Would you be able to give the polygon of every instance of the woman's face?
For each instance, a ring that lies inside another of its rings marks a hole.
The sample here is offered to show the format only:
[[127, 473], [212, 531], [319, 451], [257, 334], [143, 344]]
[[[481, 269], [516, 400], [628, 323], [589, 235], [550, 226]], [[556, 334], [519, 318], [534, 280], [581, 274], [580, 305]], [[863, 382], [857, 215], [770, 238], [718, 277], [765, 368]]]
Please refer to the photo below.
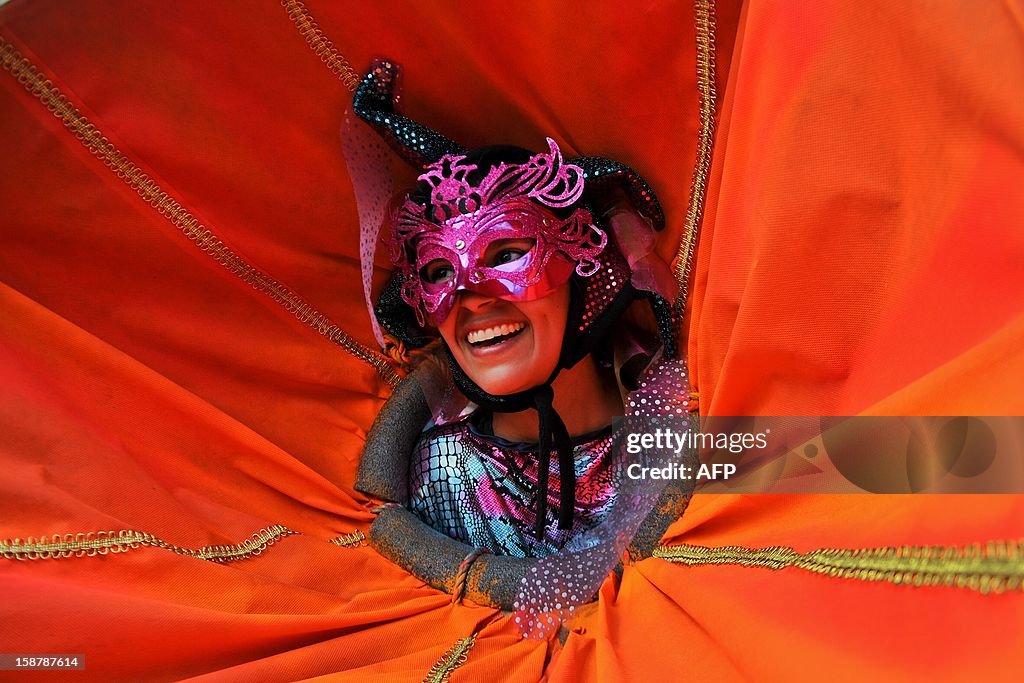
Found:
[[459, 365], [469, 378], [486, 392], [493, 395], [506, 395], [530, 389], [545, 382], [554, 370], [560, 355], [569, 306], [570, 284], [566, 283], [550, 295], [533, 301], [512, 302], [467, 291], [460, 291], [450, 313], [438, 328]]

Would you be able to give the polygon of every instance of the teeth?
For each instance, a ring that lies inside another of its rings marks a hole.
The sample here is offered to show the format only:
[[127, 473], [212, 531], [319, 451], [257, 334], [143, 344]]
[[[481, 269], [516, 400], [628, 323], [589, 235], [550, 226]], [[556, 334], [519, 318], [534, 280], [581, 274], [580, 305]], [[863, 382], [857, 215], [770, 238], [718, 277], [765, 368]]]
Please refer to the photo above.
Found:
[[509, 335], [526, 327], [524, 323], [511, 323], [491, 327], [481, 330], [474, 331], [467, 334], [466, 339], [468, 343], [475, 344], [490, 340], [499, 337]]

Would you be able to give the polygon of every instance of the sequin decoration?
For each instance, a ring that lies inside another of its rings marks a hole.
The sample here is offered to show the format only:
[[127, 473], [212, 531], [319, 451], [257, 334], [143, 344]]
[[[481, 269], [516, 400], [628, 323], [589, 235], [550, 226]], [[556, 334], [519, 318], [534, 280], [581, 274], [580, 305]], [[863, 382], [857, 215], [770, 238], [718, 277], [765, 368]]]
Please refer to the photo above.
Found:
[[353, 111], [376, 130], [401, 157], [419, 169], [424, 169], [447, 154], [464, 154], [466, 150], [454, 141], [421, 124], [398, 113], [395, 106], [398, 96], [396, 92], [399, 75], [399, 67], [388, 60], [377, 60], [357, 89], [353, 101]]
[[[559, 551], [540, 559], [524, 577], [515, 601], [515, 621], [525, 638], [546, 638], [580, 605], [592, 600], [608, 574], [617, 564], [642, 523], [655, 506], [666, 484], [664, 479], [632, 478], [626, 475], [619, 484], [614, 503], [602, 523], [590, 531], [584, 539], [570, 541]], [[627, 421], [637, 417], [642, 420], [687, 415], [688, 389], [685, 363], [680, 359], [666, 358], [653, 365], [640, 377], [639, 388], [630, 394], [627, 401]], [[630, 465], [636, 463], [658, 469], [686, 461], [693, 462], [696, 452], [673, 453], [670, 449], [651, 449], [632, 454], [622, 447], [613, 450], [612, 456], [619, 470], [628, 473]], [[691, 428], [696, 429], [695, 418], [691, 417]]]
[[615, 503], [624, 471], [610, 456], [612, 440], [611, 429], [574, 441], [575, 470], [577, 478], [575, 512], [572, 528], [557, 529], [560, 496], [558, 458], [553, 456], [544, 537], [538, 540], [533, 534], [536, 517], [538, 489], [538, 459], [535, 445], [511, 444], [496, 437], [483, 435], [466, 420], [427, 431], [417, 446], [410, 463], [410, 489], [409, 508], [428, 525], [456, 539], [499, 555], [518, 557], [544, 557], [572, 543], [585, 543], [589, 533], [602, 523]]
[[664, 212], [653, 190], [647, 182], [631, 168], [614, 160], [600, 157], [582, 157], [571, 160], [583, 169], [587, 188], [586, 196], [600, 195], [620, 188], [624, 189], [631, 202], [641, 214], [650, 221], [656, 231], [662, 229], [665, 223]]
[[639, 380], [638, 388], [627, 396], [627, 415], [642, 418], [673, 417], [685, 416], [692, 412], [686, 365], [681, 359], [668, 358], [660, 363], [658, 372], [646, 372]]
[[617, 249], [608, 249], [600, 255], [601, 267], [584, 282], [584, 297], [576, 331], [581, 334], [590, 329], [621, 292], [630, 279], [629, 267]]
[[362, 288], [375, 339], [381, 348], [386, 348], [386, 343], [374, 310], [371, 294], [371, 283], [377, 242], [391, 196], [394, 191], [391, 175], [390, 156], [381, 140], [362, 124], [354, 120], [352, 114], [347, 111], [342, 129], [342, 140], [344, 153], [355, 196], [360, 223], [360, 238], [359, 245]]

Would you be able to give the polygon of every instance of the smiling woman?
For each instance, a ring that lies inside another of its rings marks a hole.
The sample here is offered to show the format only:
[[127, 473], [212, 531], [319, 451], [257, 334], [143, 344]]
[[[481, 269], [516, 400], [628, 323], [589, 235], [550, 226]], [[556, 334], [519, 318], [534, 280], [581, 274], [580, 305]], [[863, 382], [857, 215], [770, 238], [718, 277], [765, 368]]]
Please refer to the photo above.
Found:
[[[637, 514], [616, 513], [625, 464], [613, 447], [611, 424], [642, 370], [675, 355], [669, 310], [668, 266], [650, 252], [653, 231], [664, 223], [659, 203], [647, 183], [628, 167], [603, 158], [564, 159], [557, 144], [549, 138], [547, 152], [535, 153], [519, 147], [497, 146], [466, 152], [452, 142], [395, 112], [391, 90], [398, 68], [385, 61], [376, 65], [356, 93], [354, 110], [421, 172], [419, 185], [405, 197], [391, 219], [388, 243], [397, 275], [391, 289], [401, 293], [375, 308], [383, 328], [408, 347], [440, 335], [439, 372], [417, 371], [385, 406], [367, 444], [360, 471], [361, 490], [396, 505], [381, 507], [370, 538], [382, 552], [429, 583], [459, 594], [466, 588], [452, 574], [489, 587], [474, 594], [477, 601], [510, 609], [529, 564], [505, 564], [497, 580], [483, 581], [490, 562], [481, 553], [522, 560], [565, 554], [621, 537], [620, 548], [607, 554], [613, 564], [658, 496], [651, 496]], [[396, 431], [406, 436], [395, 441], [394, 416], [424, 413], [423, 397], [430, 397], [432, 425], [415, 420]], [[637, 300], [651, 302], [647, 325], [618, 325]], [[685, 504], [685, 495], [669, 492], [671, 514], [652, 515], [648, 524], [658, 529]], [[587, 601], [593, 592], [581, 591], [576, 601]], [[425, 141], [428, 153], [408, 141]]]

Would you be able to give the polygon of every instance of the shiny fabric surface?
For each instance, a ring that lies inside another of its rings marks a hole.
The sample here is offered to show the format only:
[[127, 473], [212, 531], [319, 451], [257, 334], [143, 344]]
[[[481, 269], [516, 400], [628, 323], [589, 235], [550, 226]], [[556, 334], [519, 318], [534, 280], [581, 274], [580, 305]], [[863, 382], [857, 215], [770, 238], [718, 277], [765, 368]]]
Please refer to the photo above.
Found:
[[[0, 641], [5, 652], [83, 652], [88, 662], [76, 681], [420, 681], [460, 640], [476, 636], [450, 680], [515, 682], [703, 680], [1000, 681], [1019, 679], [1024, 641], [1024, 600], [1019, 592], [986, 595], [952, 586], [919, 586], [736, 564], [679, 565], [651, 557], [604, 581], [596, 606], [579, 611], [565, 640], [523, 641], [510, 619], [431, 589], [365, 546], [329, 542], [369, 526], [368, 501], [351, 488], [366, 431], [390, 389], [375, 370], [212, 258], [144, 196], [92, 151], [26, 86], [3, 70], [0, 80], [0, 540], [136, 528], [181, 548], [233, 545], [276, 523], [298, 532], [247, 558], [221, 564], [150, 545], [90, 556], [0, 562]], [[693, 272], [685, 344], [703, 412], [718, 414], [1021, 414], [1024, 410], [1024, 244], [1024, 113], [1020, 92], [1024, 47], [1021, 2], [824, 1], [716, 3], [718, 112], [708, 193]], [[156, 3], [14, 0], [0, 8], [0, 36], [32, 61], [98, 131], [206, 229], [368, 347], [375, 343], [359, 287], [357, 216], [337, 136], [351, 92], [301, 34], [285, 6], [237, 1]], [[342, 3], [307, 0], [321, 31], [359, 72], [378, 54], [419, 70], [403, 91], [408, 113], [471, 147], [502, 141], [534, 149], [551, 135], [566, 153], [622, 159], [656, 187], [667, 217], [655, 250], [671, 258], [684, 231], [698, 134], [693, 3], [605, 2], [450, 3], [448, 11], [406, 2]], [[957, 547], [1024, 536], [1024, 506], [1018, 496], [697, 496], [664, 540], [706, 547], [796, 548]], [[379, 291], [391, 269], [380, 257], [372, 284]], [[69, 680], [70, 675], [35, 671], [33, 680]]]
[[557, 525], [561, 478], [557, 459], [553, 457], [544, 536], [540, 540], [533, 534], [537, 513], [538, 481], [537, 445], [515, 444], [480, 432], [467, 420], [425, 431], [410, 461], [410, 487], [409, 508], [431, 527], [456, 539], [497, 554], [519, 557], [542, 557], [568, 546], [574, 548], [586, 547], [588, 531], [602, 523], [617, 499], [616, 493], [624, 475], [622, 463], [613, 457], [611, 429], [575, 440], [573, 450], [576, 474], [576, 504], [572, 528], [560, 529]]

